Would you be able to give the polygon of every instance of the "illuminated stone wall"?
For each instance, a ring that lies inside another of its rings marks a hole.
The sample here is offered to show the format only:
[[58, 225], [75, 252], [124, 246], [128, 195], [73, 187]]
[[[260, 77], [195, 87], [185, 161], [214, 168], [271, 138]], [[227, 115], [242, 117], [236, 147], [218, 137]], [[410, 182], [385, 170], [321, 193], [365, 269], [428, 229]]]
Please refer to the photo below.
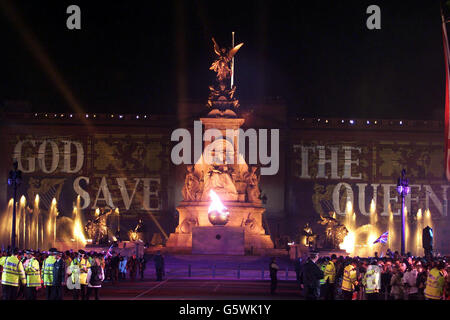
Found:
[[[448, 207], [449, 185], [444, 176], [443, 124], [438, 122], [362, 119], [289, 119], [283, 106], [255, 106], [243, 110], [244, 128], [280, 128], [280, 170], [275, 176], [261, 176], [260, 187], [267, 198], [265, 220], [272, 235], [289, 234], [292, 238], [299, 233], [306, 222], [315, 223], [320, 215], [333, 211], [342, 219], [347, 200], [352, 200], [358, 226], [369, 222], [368, 212], [371, 200], [376, 198], [377, 212], [382, 220], [387, 218], [391, 210], [398, 222], [400, 205], [395, 186], [402, 168], [406, 168], [412, 191], [406, 200], [412, 226], [418, 209], [430, 209], [438, 247], [446, 250], [447, 239], [441, 235], [448, 233]], [[169, 140], [172, 130], [180, 126], [176, 117], [151, 117], [144, 119], [129, 114], [120, 118], [99, 114], [94, 120], [91, 114], [88, 123], [82, 115], [69, 118], [58, 115], [11, 114], [3, 115], [1, 129], [2, 139], [0, 143], [3, 156], [0, 160], [0, 178], [6, 183], [0, 184], [0, 206], [5, 209], [8, 198], [13, 194], [6, 187], [7, 174], [10, 169], [13, 157], [19, 159], [25, 180], [18, 192], [33, 200], [36, 193], [40, 194], [42, 207], [48, 206], [53, 197], [57, 198], [59, 211], [70, 215], [76, 195], [80, 195], [85, 219], [92, 215], [96, 207], [119, 207], [123, 219], [121, 229], [134, 228], [138, 218], [144, 218], [147, 237], [159, 231], [149, 214], [153, 214], [168, 234], [174, 231], [177, 220], [176, 207], [181, 200], [181, 189], [184, 183], [185, 167], [171, 164], [170, 153], [174, 143]], [[185, 123], [189, 129], [195, 117]], [[274, 107], [279, 111], [273, 116]]]

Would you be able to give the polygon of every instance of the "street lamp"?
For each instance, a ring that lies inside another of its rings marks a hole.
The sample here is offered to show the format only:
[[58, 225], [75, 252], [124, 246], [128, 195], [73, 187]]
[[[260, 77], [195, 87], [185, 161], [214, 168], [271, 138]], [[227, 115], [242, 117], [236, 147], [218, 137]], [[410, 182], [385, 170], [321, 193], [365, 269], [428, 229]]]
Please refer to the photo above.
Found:
[[14, 160], [13, 166], [14, 170], [9, 171], [8, 185], [13, 187], [14, 192], [13, 195], [13, 210], [12, 225], [11, 240], [11, 244], [12, 250], [15, 249], [16, 231], [16, 199], [17, 187], [21, 184], [22, 178], [22, 173], [18, 168], [18, 162]]
[[405, 198], [409, 192], [410, 191], [409, 182], [407, 178], [406, 177], [406, 171], [404, 168], [401, 173], [402, 176], [398, 179], [397, 187], [397, 191], [401, 197], [402, 201], [401, 213], [402, 217], [401, 226], [401, 255], [404, 256], [405, 254]]

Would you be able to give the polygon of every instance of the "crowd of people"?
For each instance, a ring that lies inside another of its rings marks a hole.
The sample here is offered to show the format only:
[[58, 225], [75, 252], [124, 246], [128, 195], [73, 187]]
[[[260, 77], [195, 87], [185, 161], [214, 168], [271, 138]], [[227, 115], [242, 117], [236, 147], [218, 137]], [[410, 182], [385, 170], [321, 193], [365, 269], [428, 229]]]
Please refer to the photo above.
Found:
[[[89, 300], [92, 295], [98, 300], [103, 281], [110, 281], [114, 284], [119, 281], [127, 278], [134, 281], [138, 275], [143, 280], [146, 267], [146, 260], [144, 256], [138, 258], [136, 255], [124, 256], [112, 250], [105, 252], [87, 252], [83, 250], [60, 252], [55, 247], [43, 252], [30, 250], [21, 251], [17, 249], [2, 252], [0, 258], [0, 266], [3, 300], [14, 300], [22, 298], [29, 300], [36, 300], [39, 290], [44, 289], [46, 300], [62, 300], [65, 292], [71, 292], [73, 299]], [[164, 260], [159, 251], [154, 257], [155, 263], [157, 280], [161, 282], [164, 272]]]
[[309, 300], [422, 300], [450, 300], [450, 266], [446, 257], [433, 258], [415, 257], [410, 255], [402, 256], [397, 252], [388, 252], [387, 256], [381, 258], [375, 253], [374, 257], [369, 258], [347, 257], [332, 255], [328, 257], [319, 257], [318, 252], [313, 252], [305, 259], [300, 258], [296, 262], [296, 268], [297, 280], [305, 298]]

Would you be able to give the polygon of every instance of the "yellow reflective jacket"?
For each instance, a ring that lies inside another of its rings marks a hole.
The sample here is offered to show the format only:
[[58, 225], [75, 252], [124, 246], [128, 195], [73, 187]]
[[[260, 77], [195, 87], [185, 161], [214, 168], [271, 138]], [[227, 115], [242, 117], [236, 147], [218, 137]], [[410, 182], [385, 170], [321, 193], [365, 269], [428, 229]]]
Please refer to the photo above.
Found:
[[1, 281], [2, 285], [6, 285], [18, 287], [19, 285], [19, 281], [25, 284], [26, 280], [25, 274], [22, 263], [19, 260], [17, 256], [13, 255], [8, 257], [2, 257], [0, 260], [0, 264], [3, 268], [2, 277]]
[[[80, 276], [79, 274], [80, 284], [83, 285], [87, 285], [87, 278], [88, 268], [92, 267], [91, 266], [91, 265], [87, 259], [83, 258], [78, 263], [80, 270]], [[73, 260], [71, 264], [72, 265], [76, 259]]]
[[53, 284], [53, 272], [54, 264], [56, 260], [55, 256], [51, 255], [45, 259], [43, 263], [43, 266], [41, 272], [41, 278], [42, 276], [44, 286], [52, 286]]
[[25, 261], [24, 266], [26, 277], [26, 283], [27, 287], [40, 287], [41, 285], [41, 279], [39, 262], [36, 258], [32, 258]]
[[354, 291], [357, 278], [356, 268], [351, 264], [350, 264], [344, 268], [343, 278], [342, 282], [342, 286], [341, 289], [345, 291], [353, 292]]
[[429, 299], [438, 300], [442, 299], [445, 280], [443, 273], [436, 268], [433, 268], [428, 274], [425, 291], [424, 292], [425, 297]]
[[[322, 263], [320, 266], [321, 271], [324, 272], [325, 272], [326, 267], [326, 263]], [[321, 284], [319, 285], [324, 285], [326, 280], [324, 279], [326, 278], [321, 278], [319, 282]]]
[[368, 294], [379, 292], [381, 288], [381, 271], [379, 267], [375, 265], [369, 265], [367, 271], [364, 275], [362, 282], [365, 288], [365, 293]]
[[329, 283], [333, 284], [335, 282], [336, 272], [335, 263], [334, 265], [333, 261], [329, 261], [329, 262], [326, 266], [324, 272], [324, 283], [328, 282]]

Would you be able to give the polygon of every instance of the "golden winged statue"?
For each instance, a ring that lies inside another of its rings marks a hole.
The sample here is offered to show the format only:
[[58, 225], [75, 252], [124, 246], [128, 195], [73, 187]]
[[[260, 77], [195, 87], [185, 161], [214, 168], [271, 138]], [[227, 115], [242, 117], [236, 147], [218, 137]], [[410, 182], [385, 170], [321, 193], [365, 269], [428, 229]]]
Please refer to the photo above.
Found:
[[236, 54], [238, 50], [242, 47], [243, 43], [237, 45], [229, 50], [225, 48], [220, 48], [214, 38], [212, 38], [214, 45], [214, 50], [218, 57], [211, 65], [210, 70], [217, 72], [217, 79], [219, 82], [223, 82], [227, 79], [231, 79], [231, 69], [230, 64], [234, 55]]

